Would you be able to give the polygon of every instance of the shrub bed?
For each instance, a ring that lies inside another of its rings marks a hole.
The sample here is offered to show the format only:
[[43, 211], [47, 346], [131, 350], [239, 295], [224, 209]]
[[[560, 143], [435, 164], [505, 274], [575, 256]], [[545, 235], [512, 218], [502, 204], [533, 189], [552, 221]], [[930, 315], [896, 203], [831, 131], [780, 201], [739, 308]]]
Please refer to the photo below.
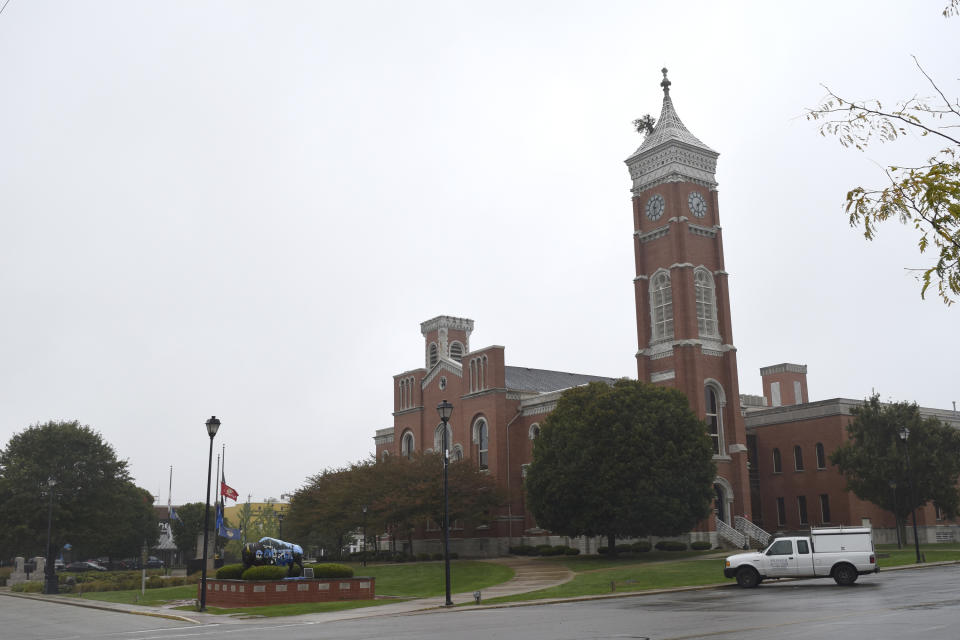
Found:
[[655, 547], [657, 550], [668, 551], [687, 551], [687, 544], [683, 542], [674, 540], [662, 540], [656, 543]]
[[216, 570], [216, 578], [221, 579], [240, 579], [244, 571], [244, 564], [228, 564]]
[[691, 543], [690, 547], [694, 550], [708, 550], [712, 548], [711, 542], [707, 541], [699, 540]]
[[271, 565], [265, 565], [261, 566], [252, 566], [242, 572], [241, 580], [280, 580], [287, 576], [288, 571], [287, 567]]
[[314, 570], [314, 578], [323, 578], [327, 579], [334, 578], [349, 578], [354, 576], [354, 570], [350, 567], [342, 564], [332, 563], [318, 563], [318, 564], [307, 565]]

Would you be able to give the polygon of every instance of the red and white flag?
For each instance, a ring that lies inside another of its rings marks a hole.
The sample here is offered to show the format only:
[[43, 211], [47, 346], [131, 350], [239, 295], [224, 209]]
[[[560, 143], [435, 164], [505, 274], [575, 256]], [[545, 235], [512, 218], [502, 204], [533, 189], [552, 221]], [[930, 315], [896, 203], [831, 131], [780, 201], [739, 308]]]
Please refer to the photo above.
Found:
[[237, 491], [230, 487], [224, 482], [222, 480], [221, 485], [221, 496], [237, 501], [238, 497]]

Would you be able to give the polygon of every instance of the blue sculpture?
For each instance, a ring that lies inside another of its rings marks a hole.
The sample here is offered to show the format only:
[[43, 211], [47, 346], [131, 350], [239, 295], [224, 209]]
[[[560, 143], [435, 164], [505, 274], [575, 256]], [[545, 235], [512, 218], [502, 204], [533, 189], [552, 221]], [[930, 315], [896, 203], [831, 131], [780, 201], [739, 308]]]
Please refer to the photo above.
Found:
[[245, 544], [242, 551], [242, 558], [244, 567], [268, 565], [284, 566], [288, 567], [293, 564], [303, 565], [303, 551], [299, 545], [269, 537], [263, 537], [258, 542]]

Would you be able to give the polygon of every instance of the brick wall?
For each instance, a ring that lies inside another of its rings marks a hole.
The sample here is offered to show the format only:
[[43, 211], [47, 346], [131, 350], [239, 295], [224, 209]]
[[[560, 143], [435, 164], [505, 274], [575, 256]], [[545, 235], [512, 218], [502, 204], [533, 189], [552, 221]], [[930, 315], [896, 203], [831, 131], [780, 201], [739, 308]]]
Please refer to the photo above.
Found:
[[[207, 605], [226, 608], [296, 603], [375, 599], [375, 577], [357, 577], [332, 580], [308, 580], [255, 581], [208, 579], [206, 601]], [[198, 599], [202, 592], [198, 583]]]

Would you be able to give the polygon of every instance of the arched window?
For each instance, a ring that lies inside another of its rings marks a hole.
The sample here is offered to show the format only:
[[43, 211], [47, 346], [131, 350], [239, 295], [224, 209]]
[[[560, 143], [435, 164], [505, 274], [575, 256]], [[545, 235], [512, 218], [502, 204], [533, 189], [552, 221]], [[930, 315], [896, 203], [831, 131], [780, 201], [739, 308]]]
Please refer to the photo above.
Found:
[[451, 456], [453, 461], [462, 461], [464, 456], [463, 449], [460, 444], [454, 444]]
[[414, 437], [411, 431], [406, 431], [401, 438], [401, 456], [410, 459], [414, 451]]
[[462, 344], [458, 341], [453, 341], [450, 345], [449, 350], [451, 359], [461, 363], [464, 352], [464, 348]]
[[[442, 423], [436, 427], [434, 442], [434, 450], [440, 452], [444, 452], [443, 433], [443, 423]], [[447, 436], [447, 445], [449, 448], [452, 444], [452, 429], [448, 422], [447, 424], [446, 432]]]
[[723, 455], [723, 434], [721, 404], [718, 400], [717, 391], [713, 385], [709, 384], [705, 386], [705, 401], [706, 413], [705, 418], [708, 428], [708, 432], [712, 440], [713, 445], [714, 455]]
[[707, 269], [701, 267], [694, 270], [694, 279], [696, 303], [696, 309], [699, 335], [703, 337], [714, 337], [718, 335], [717, 326], [715, 290], [713, 278]]
[[804, 469], [803, 459], [802, 452], [802, 448], [798, 445], [794, 446], [795, 470], [798, 471], [803, 471]]
[[429, 361], [428, 368], [431, 368], [436, 365], [439, 359], [439, 352], [436, 343], [431, 343], [429, 347]]
[[381, 454], [381, 459], [382, 461], [386, 461], [389, 455], [389, 451], [387, 450], [383, 450]]
[[819, 469], [825, 469], [826, 467], [825, 452], [823, 444], [818, 442], [815, 446], [817, 467]]
[[668, 271], [660, 270], [653, 276], [650, 286], [650, 298], [652, 337], [653, 341], [673, 339], [674, 334], [671, 280]]
[[538, 423], [533, 423], [529, 429], [529, 438], [532, 440], [538, 437], [540, 433], [540, 427]]
[[480, 418], [475, 422], [474, 429], [474, 440], [478, 447], [478, 460], [480, 469], [488, 469], [488, 463], [489, 432], [487, 423], [484, 418]]
[[782, 473], [782, 465], [781, 454], [778, 448], [773, 448], [773, 473]]

